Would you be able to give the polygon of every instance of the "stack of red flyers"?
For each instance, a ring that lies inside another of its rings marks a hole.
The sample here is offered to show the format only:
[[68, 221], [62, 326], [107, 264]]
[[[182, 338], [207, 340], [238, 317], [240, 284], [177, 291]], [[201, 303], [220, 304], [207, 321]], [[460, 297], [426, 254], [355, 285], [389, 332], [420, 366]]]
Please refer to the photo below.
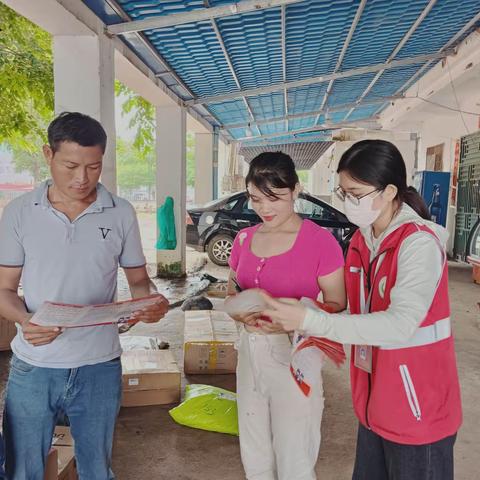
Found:
[[[305, 336], [296, 331], [293, 341], [293, 351], [290, 369], [292, 375], [295, 381], [303, 393], [307, 396], [309, 395], [313, 384], [320, 378], [321, 367], [325, 356], [339, 366], [345, 362], [346, 356], [342, 344], [321, 337]], [[305, 305], [311, 308], [316, 308], [330, 313], [334, 313], [332, 308], [320, 302], [305, 298], [301, 298], [301, 302]]]
[[[325, 338], [309, 336], [305, 338], [301, 344], [297, 344], [297, 350], [313, 346], [319, 348], [331, 360], [338, 366], [342, 365], [345, 362], [346, 358], [345, 352], [342, 344]], [[328, 305], [318, 301], [303, 297], [300, 301], [306, 306], [322, 310], [328, 313], [335, 313], [334, 309]]]

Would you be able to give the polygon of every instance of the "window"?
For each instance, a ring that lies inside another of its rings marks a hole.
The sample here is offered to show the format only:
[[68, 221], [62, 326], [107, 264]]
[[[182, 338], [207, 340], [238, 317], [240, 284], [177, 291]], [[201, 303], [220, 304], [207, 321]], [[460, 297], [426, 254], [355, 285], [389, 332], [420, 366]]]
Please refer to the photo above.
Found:
[[226, 211], [230, 211], [234, 209], [238, 202], [238, 199], [235, 199], [225, 204], [222, 208], [222, 209]]
[[253, 209], [251, 204], [251, 200], [247, 197], [248, 198], [245, 198], [242, 209], [242, 213], [245, 214], [251, 214], [256, 215], [255, 211]]
[[316, 203], [304, 198], [300, 198], [295, 201], [295, 211], [300, 215], [319, 219], [330, 220], [336, 220], [337, 218], [334, 211], [325, 206]]

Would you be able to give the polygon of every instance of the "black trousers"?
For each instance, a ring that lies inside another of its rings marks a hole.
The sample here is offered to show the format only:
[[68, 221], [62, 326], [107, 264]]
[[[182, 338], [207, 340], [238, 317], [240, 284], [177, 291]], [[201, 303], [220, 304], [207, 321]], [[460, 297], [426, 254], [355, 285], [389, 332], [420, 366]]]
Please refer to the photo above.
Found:
[[456, 434], [433, 443], [422, 445], [407, 445], [395, 443], [384, 439], [361, 425], [359, 425], [355, 465], [352, 480], [454, 480], [454, 468], [453, 449], [456, 438]]

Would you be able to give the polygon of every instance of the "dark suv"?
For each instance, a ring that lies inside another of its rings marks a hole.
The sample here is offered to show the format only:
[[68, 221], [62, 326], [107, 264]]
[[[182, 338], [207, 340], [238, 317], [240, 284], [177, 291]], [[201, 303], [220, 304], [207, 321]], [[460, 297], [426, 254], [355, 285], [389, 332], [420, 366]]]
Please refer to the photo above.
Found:
[[[234, 238], [241, 229], [257, 224], [262, 221], [251, 208], [246, 192], [244, 191], [208, 203], [202, 207], [195, 207], [187, 210], [187, 244], [199, 251], [207, 251], [209, 257], [216, 265], [227, 266]], [[296, 202], [295, 210], [303, 218], [307, 218], [319, 225], [328, 229], [337, 239], [345, 252], [352, 234], [358, 228], [349, 222], [343, 213], [313, 195], [302, 193]]]

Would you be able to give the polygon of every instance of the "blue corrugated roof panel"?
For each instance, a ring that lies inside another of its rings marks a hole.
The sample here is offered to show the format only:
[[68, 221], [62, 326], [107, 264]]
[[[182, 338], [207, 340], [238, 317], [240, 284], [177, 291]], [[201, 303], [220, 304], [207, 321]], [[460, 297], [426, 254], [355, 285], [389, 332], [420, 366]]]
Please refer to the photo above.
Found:
[[358, 107], [350, 114], [347, 120], [350, 121], [358, 120], [362, 119], [366, 119], [370, 117], [378, 110], [379, 106], [380, 105], [369, 105], [371, 106]]
[[[365, 98], [368, 100], [386, 96], [390, 96], [396, 93], [399, 89], [403, 87], [408, 80], [412, 77], [421, 66], [422, 65], [415, 65], [411, 66], [401, 67], [385, 70], [383, 74], [379, 78]], [[379, 105], [377, 105], [374, 110], [378, 109]]]
[[228, 130], [232, 137], [236, 139], [240, 138], [244, 138], [248, 136], [246, 129], [244, 128], [234, 128]]
[[275, 92], [270, 94], [266, 94], [254, 97], [248, 97], [248, 102], [252, 110], [256, 120], [269, 119], [273, 117], [281, 117], [285, 114], [284, 107], [284, 97], [282, 92]]
[[246, 123], [251, 120], [245, 104], [243, 100], [234, 100], [230, 101], [208, 105], [208, 108], [211, 112], [214, 115], [223, 123], [240, 123], [244, 122]]
[[333, 107], [356, 101], [371, 82], [375, 75], [374, 73], [371, 73], [363, 75], [339, 79], [334, 81], [332, 90], [328, 98], [327, 105], [329, 107]]
[[343, 110], [345, 111], [337, 112], [333, 112], [326, 115], [326, 123], [332, 124], [338, 123], [343, 121], [349, 110]]
[[146, 36], [165, 59], [194, 93], [199, 96], [206, 96], [226, 93], [238, 90], [227, 63], [222, 50], [210, 21], [193, 23], [144, 32]]
[[287, 16], [286, 29], [287, 75], [288, 81], [312, 77], [331, 73], [334, 69], [341, 49], [344, 43], [359, 4], [359, 0], [312, 0], [291, 5], [286, 7]]
[[401, 59], [417, 55], [433, 53], [439, 50], [467, 23], [480, 11], [480, 0], [442, 0], [438, 0], [422, 23], [420, 24], [407, 42], [400, 51], [395, 58]]
[[327, 83], [324, 83], [302, 87], [292, 88], [287, 91], [288, 99], [288, 110], [289, 114], [296, 114], [306, 112], [312, 112], [320, 109], [327, 89]]
[[263, 124], [259, 126], [260, 131], [261, 135], [265, 135], [285, 132], [286, 128], [284, 120], [280, 122], [276, 122], [267, 124]]
[[[283, 81], [281, 6], [242, 14], [137, 33], [122, 34], [118, 37], [135, 51], [156, 74], [161, 73], [164, 83], [182, 98], [190, 98], [187, 90], [179, 85], [174, 75], [166, 73], [166, 66], [149, 49], [142, 37], [146, 38], [193, 93], [199, 97], [237, 92], [238, 88], [214, 29], [215, 22], [242, 89], [278, 84]], [[361, 0], [309, 0], [283, 7], [286, 13], [286, 80], [290, 81], [326, 75], [333, 72]], [[428, 4], [428, 0], [368, 0], [340, 67], [340, 71], [385, 62]], [[432, 9], [394, 59], [436, 52], [442, 47], [480, 11], [480, 0], [438, 0]], [[116, 4], [107, 0], [83, 0], [108, 25], [124, 21], [124, 14], [118, 10], [118, 5], [133, 20], [201, 10], [208, 6], [233, 5], [235, 0], [117, 0]], [[323, 103], [328, 82], [287, 89], [288, 112], [285, 111], [283, 90], [247, 99], [256, 120], [279, 118], [287, 114], [299, 114], [319, 111]], [[326, 107], [331, 108], [356, 101], [369, 85], [376, 73], [372, 73], [335, 80]], [[366, 97], [367, 100], [394, 94], [413, 78], [421, 64], [385, 70]], [[243, 100], [238, 98], [201, 107], [203, 115], [214, 124], [213, 115], [221, 124], [246, 123], [252, 120]], [[260, 127], [231, 129], [232, 137], [241, 138], [254, 134], [279, 132], [280, 124], [284, 130], [287, 122], [274, 122]], [[364, 118], [384, 108], [386, 103], [355, 108], [348, 120]], [[288, 124], [290, 130], [310, 127], [317, 117], [309, 114], [309, 118], [292, 119]], [[330, 113], [326, 119], [322, 116], [317, 122], [341, 122], [349, 110]]]
[[331, 141], [331, 132], [321, 132], [319, 133], [310, 133], [291, 135], [287, 135], [270, 138], [271, 139], [261, 140], [262, 139], [254, 140], [242, 141], [242, 146], [251, 146], [267, 144], [271, 145], [275, 145], [289, 143], [300, 143], [316, 141], [315, 142], [327, 141]]
[[315, 125], [315, 121], [316, 117], [314, 116], [310, 116], [312, 117], [308, 117], [297, 119], [295, 119], [289, 120], [289, 130], [296, 130], [300, 129], [313, 127]]
[[394, 49], [404, 36], [428, 3], [424, 0], [400, 0], [396, 1], [386, 0], [371, 0], [367, 2], [342, 64], [342, 70], [373, 64], [385, 62]]
[[235, 16], [218, 19], [217, 23], [222, 38], [240, 84], [243, 89], [263, 86], [282, 81], [282, 62], [280, 8], [272, 8]]
[[156, 16], [161, 16], [182, 13], [189, 11], [203, 9], [205, 6], [203, 0], [143, 0], [139, 1], [133, 0], [117, 0], [117, 3], [121, 5], [124, 10], [131, 18], [136, 20]]

